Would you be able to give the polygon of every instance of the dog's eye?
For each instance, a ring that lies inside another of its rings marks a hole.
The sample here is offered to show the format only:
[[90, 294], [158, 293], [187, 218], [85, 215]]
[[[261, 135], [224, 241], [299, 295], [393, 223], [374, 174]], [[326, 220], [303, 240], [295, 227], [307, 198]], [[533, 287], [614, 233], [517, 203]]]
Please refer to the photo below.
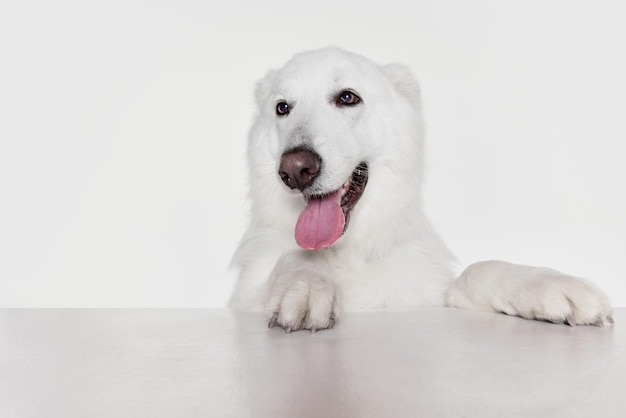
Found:
[[361, 100], [359, 96], [353, 92], [348, 90], [347, 90], [340, 93], [337, 98], [337, 104], [340, 105], [345, 105], [349, 106], [358, 104]]
[[276, 104], [276, 114], [280, 116], [284, 116], [288, 114], [289, 112], [289, 107], [288, 103], [282, 101]]

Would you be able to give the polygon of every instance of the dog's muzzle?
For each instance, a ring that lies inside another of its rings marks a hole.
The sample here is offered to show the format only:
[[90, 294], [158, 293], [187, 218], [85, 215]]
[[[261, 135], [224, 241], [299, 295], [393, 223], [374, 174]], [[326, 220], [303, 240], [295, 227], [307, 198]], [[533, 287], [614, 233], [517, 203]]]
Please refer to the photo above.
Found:
[[330, 246], [346, 231], [350, 217], [350, 213], [362, 195], [368, 179], [368, 164], [362, 161], [353, 171], [351, 175], [338, 190], [320, 194], [313, 194], [305, 192], [314, 182], [321, 172], [322, 160], [318, 154], [308, 148], [298, 148], [286, 152], [282, 155], [278, 173], [282, 181], [292, 189], [298, 189], [304, 194], [306, 201], [306, 206], [299, 216], [295, 229], [295, 236], [297, 244], [304, 249], [318, 250]]

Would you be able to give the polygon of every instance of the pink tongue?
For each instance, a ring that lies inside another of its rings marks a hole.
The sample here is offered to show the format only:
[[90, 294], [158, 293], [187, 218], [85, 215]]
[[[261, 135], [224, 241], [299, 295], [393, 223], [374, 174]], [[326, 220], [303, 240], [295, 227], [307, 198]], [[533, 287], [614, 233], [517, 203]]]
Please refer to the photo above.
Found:
[[325, 197], [310, 198], [306, 207], [300, 215], [295, 228], [295, 236], [297, 244], [304, 249], [318, 250], [333, 244], [342, 234], [345, 222], [345, 217], [340, 205], [341, 198], [340, 190]]

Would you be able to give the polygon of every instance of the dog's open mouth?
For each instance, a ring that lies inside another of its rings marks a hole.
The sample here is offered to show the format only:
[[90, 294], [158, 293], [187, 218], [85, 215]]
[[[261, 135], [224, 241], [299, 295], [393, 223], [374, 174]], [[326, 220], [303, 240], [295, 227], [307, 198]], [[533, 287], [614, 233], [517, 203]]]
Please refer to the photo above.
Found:
[[332, 245], [345, 231], [348, 225], [350, 213], [362, 195], [368, 179], [368, 164], [362, 161], [354, 170], [351, 176], [346, 181], [341, 188], [328, 194], [320, 195], [306, 195], [307, 205], [300, 215], [295, 230], [295, 236], [297, 244], [304, 249], [318, 250]]

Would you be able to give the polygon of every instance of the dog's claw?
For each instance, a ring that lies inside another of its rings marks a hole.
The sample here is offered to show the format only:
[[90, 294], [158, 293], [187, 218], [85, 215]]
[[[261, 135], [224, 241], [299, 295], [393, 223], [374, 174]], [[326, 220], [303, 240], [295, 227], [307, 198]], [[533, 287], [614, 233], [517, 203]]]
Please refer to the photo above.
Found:
[[268, 324], [268, 328], [270, 328], [270, 329], [275, 327], [277, 323], [277, 315], [275, 314], [269, 319]]
[[333, 311], [330, 316], [329, 321], [328, 329], [332, 329], [334, 327], [335, 323], [335, 315]]
[[602, 327], [609, 326], [613, 326], [615, 323], [613, 316], [609, 314], [608, 316], [602, 317], [601, 315], [595, 325]]

